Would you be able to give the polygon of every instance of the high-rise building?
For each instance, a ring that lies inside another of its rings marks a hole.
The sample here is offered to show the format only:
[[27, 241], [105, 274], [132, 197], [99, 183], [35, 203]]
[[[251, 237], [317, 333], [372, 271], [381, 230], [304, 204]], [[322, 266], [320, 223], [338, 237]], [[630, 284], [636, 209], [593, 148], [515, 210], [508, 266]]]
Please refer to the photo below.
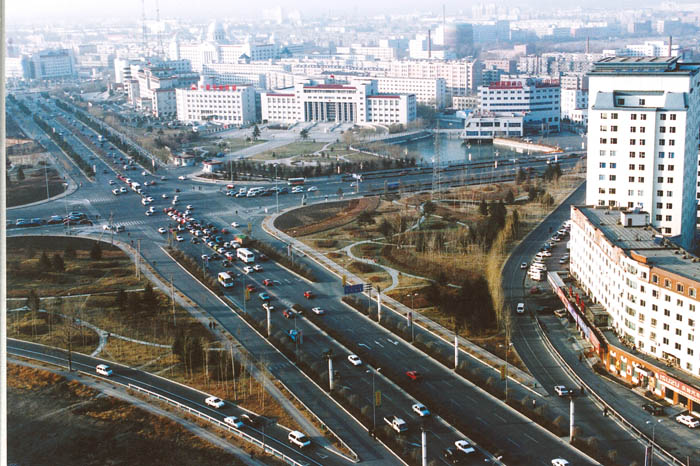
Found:
[[73, 54], [69, 49], [59, 49], [57, 50], [45, 50], [34, 54], [29, 57], [24, 57], [22, 64], [25, 79], [53, 80], [56, 79], [68, 79], [78, 77]]
[[589, 101], [588, 164], [586, 201], [589, 205], [640, 209], [649, 213], [651, 224], [666, 236], [676, 237], [675, 241], [686, 248], [691, 248], [694, 238], [697, 212], [698, 148], [700, 125], [700, 64], [682, 63], [675, 57], [610, 57], [597, 62], [589, 75]]

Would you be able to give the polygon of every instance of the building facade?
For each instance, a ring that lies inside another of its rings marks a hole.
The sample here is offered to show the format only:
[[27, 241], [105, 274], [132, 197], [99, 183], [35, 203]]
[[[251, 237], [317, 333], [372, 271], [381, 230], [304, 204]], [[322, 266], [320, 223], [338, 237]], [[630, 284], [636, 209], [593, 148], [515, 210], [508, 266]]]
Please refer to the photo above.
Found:
[[445, 61], [431, 60], [418, 60], [392, 61], [386, 75], [399, 78], [437, 79], [441, 78], [445, 80], [447, 102], [449, 106], [453, 96], [463, 96], [475, 93], [481, 83], [481, 63], [475, 59]]
[[59, 80], [77, 78], [77, 70], [73, 53], [67, 49], [58, 49], [56, 50], [44, 50], [27, 57], [23, 57], [22, 65], [23, 69], [23, 74], [25, 79], [49, 80]]
[[261, 94], [262, 121], [291, 123], [302, 121], [314, 121], [345, 122], [362, 124], [373, 123], [390, 125], [395, 124], [407, 124], [416, 119], [416, 97], [412, 94], [384, 94], [379, 92], [376, 80], [359, 79], [348, 83], [319, 84], [311, 82], [299, 83], [293, 88], [278, 92], [270, 92]]
[[476, 111], [468, 114], [465, 122], [464, 131], [461, 136], [466, 141], [476, 140], [491, 140], [497, 137], [523, 137], [524, 115], [520, 115], [503, 113], [489, 113]]
[[245, 126], [256, 122], [256, 106], [255, 89], [250, 86], [230, 86], [203, 85], [199, 86], [193, 86], [189, 89], [176, 89], [177, 120], [188, 123], [197, 122], [209, 122], [221, 125]]
[[698, 311], [700, 307], [700, 260], [664, 239], [659, 232], [649, 227], [649, 214], [641, 211], [610, 210], [606, 208], [573, 206], [571, 211], [570, 272], [593, 302], [601, 305], [610, 316], [611, 326], [619, 340], [652, 357], [663, 360], [696, 377], [700, 376], [700, 348], [695, 337], [698, 326]]
[[666, 236], [677, 237], [676, 241], [684, 247], [692, 248], [697, 218], [698, 142], [700, 127], [700, 65], [679, 63], [677, 58], [659, 58], [607, 58], [597, 63], [589, 75], [590, 99], [589, 103], [588, 162], [586, 197], [587, 204], [608, 207], [639, 208], [650, 213], [651, 224]]
[[525, 130], [535, 131], [540, 130], [556, 132], [560, 130], [560, 86], [558, 80], [550, 80], [535, 78], [512, 78], [502, 77], [502, 81], [494, 82], [479, 88], [479, 110], [483, 112], [524, 114]]

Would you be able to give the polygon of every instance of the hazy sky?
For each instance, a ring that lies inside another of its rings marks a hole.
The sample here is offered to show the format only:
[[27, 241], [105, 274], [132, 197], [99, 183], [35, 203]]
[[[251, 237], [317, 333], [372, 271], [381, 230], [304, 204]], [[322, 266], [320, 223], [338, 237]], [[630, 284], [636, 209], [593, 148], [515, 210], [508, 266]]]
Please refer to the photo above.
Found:
[[[279, 5], [286, 9], [300, 9], [304, 15], [322, 12], [327, 13], [330, 5], [333, 13], [345, 13], [357, 11], [358, 14], [374, 14], [382, 12], [403, 12], [415, 10], [426, 10], [440, 11], [444, 2], [448, 13], [457, 13], [460, 8], [468, 12], [473, 4], [481, 3], [477, 0], [444, 0], [440, 1], [412, 0], [358, 0], [335, 2], [324, 0], [257, 0], [253, 1], [237, 0], [211, 0], [205, 1], [159, 0], [161, 18], [174, 17], [200, 19], [242, 16], [250, 16], [259, 12], [260, 8], [270, 8]], [[7, 23], [10, 27], [14, 21], [52, 24], [51, 21], [76, 20], [91, 18], [116, 18], [133, 19], [141, 17], [141, 0], [136, 0], [6, 0]], [[590, 7], [625, 7], [650, 4], [650, 0], [579, 0], [575, 2], [562, 2], [558, 0], [514, 0], [510, 2], [499, 0], [486, 0], [482, 3], [512, 4], [518, 6], [562, 7], [566, 8], [577, 5], [583, 8]], [[147, 19], [155, 18], [155, 10], [156, 0], [145, 0]]]

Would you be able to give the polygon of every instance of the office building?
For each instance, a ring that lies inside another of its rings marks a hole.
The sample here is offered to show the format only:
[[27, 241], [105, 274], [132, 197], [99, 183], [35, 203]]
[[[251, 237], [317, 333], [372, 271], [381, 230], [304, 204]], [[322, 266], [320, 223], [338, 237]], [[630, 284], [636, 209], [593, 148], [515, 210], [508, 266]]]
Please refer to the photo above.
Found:
[[524, 115], [524, 130], [531, 132], [539, 131], [556, 132], [560, 131], [560, 85], [558, 80], [554, 80], [534, 78], [511, 78], [503, 76], [501, 81], [479, 87], [479, 110], [483, 112], [498, 113], [511, 113]]
[[198, 123], [209, 122], [221, 125], [245, 126], [256, 122], [256, 102], [255, 91], [252, 86], [222, 86], [206, 84], [202, 84], [188, 89], [175, 89], [176, 97], [177, 119], [182, 122], [190, 123], [194, 122]]
[[464, 130], [460, 137], [465, 141], [474, 141], [492, 140], [499, 137], [523, 137], [523, 131], [524, 118], [523, 114], [504, 113], [484, 112], [476, 111], [468, 114], [465, 121]]
[[292, 123], [302, 121], [311, 121], [344, 122], [362, 124], [374, 123], [387, 125], [398, 124], [407, 124], [416, 119], [416, 97], [412, 94], [384, 94], [379, 91], [376, 80], [357, 79], [347, 83], [335, 83], [331, 84], [310, 82], [297, 84], [294, 88], [275, 92], [269, 92], [261, 94], [262, 121]]
[[560, 77], [561, 91], [560, 103], [561, 109], [561, 120], [565, 121], [583, 126], [587, 126], [588, 97], [588, 77], [582, 73], [570, 73]]
[[676, 237], [675, 241], [683, 247], [692, 248], [697, 215], [698, 147], [698, 136], [700, 129], [700, 64], [681, 63], [674, 57], [623, 58], [613, 57], [598, 61], [589, 75], [589, 101], [588, 164], [586, 201], [589, 205], [640, 209], [650, 213], [650, 223], [666, 236]]
[[58, 49], [54, 50], [45, 50], [22, 58], [22, 64], [24, 79], [51, 80], [57, 80], [72, 79], [77, 77], [77, 71], [73, 54], [69, 49]]
[[426, 60], [410, 60], [392, 61], [389, 68], [386, 72], [385, 76], [408, 78], [433, 79], [444, 78], [447, 100], [449, 106], [453, 96], [463, 96], [475, 93], [481, 83], [481, 63], [475, 59], [463, 59], [446, 61]]

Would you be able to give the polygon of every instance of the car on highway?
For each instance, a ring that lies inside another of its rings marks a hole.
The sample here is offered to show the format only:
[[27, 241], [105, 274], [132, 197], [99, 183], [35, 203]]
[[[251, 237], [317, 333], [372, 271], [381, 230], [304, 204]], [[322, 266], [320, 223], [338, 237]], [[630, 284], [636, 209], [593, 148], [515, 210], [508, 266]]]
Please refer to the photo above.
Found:
[[325, 314], [325, 310], [319, 307], [315, 307], [311, 309], [314, 314], [321, 315]]
[[361, 359], [356, 355], [354, 354], [350, 354], [347, 359], [352, 365], [357, 366], [361, 365], [362, 363]]
[[114, 185], [115, 183], [115, 181], [113, 180], [109, 180], [108, 183], [110, 185]]
[[179, 177], [178, 175], [178, 180], [185, 180], [186, 178], [185, 176], [181, 175]]
[[119, 233], [119, 232], [123, 232], [126, 231], [126, 227], [123, 225], [118, 225], [115, 231]]
[[567, 314], [567, 310], [565, 309], [558, 309], [554, 311], [554, 315], [560, 318], [562, 318], [566, 316]]
[[56, 216], [51, 216], [47, 223], [50, 224], [59, 224], [63, 222], [63, 217], [55, 215]]
[[414, 381], [417, 381], [422, 379], [422, 373], [421, 375], [418, 371], [412, 370], [406, 372], [406, 376], [410, 379]]
[[194, 207], [192, 205], [188, 204], [187, 206], [186, 204], [186, 210], [190, 211], [194, 210]]
[[225, 260], [222, 262], [222, 266], [225, 268], [233, 267], [231, 266], [233, 265], [229, 260]]
[[118, 190], [120, 190], [120, 193], [127, 193], [127, 189], [124, 187], [122, 187]]
[[168, 199], [169, 196], [166, 194], [164, 193], [161, 195], [162, 199]]
[[421, 417], [426, 417], [431, 415], [430, 411], [421, 403], [417, 403], [412, 405], [412, 410]]
[[204, 255], [201, 255], [201, 259], [206, 262], [210, 260], [210, 256], [206, 254], [202, 254]]
[[521, 314], [525, 312], [525, 304], [521, 302], [517, 304], [516, 311], [519, 314]]
[[208, 406], [218, 409], [222, 408], [225, 404], [223, 400], [214, 396], [210, 396], [205, 399], [205, 404]]
[[475, 452], [475, 450], [473, 446], [472, 446], [470, 442], [464, 439], [461, 439], [454, 442], [455, 447], [459, 450], [466, 454], [470, 454]]
[[268, 301], [271, 299], [269, 294], [265, 292], [258, 294], [260, 300], [264, 301]]
[[96, 366], [96, 373], [107, 377], [112, 376], [113, 372], [109, 365], [104, 364], [100, 364]]
[[313, 192], [318, 191], [318, 188], [315, 186], [310, 186], [307, 190], [307, 192]]
[[229, 425], [239, 429], [243, 426], [243, 422], [236, 416], [228, 416], [224, 418], [224, 422]]
[[273, 281], [270, 279], [267, 279], [263, 280], [263, 285], [267, 286], [271, 286], [273, 285]]
[[654, 403], [646, 403], [642, 405], [642, 408], [649, 413], [655, 416], [663, 415], [664, 413], [664, 407], [660, 405], [658, 405]]
[[560, 397], [564, 397], [569, 395], [573, 392], [570, 389], [563, 385], [558, 385], [553, 387], [556, 394]]
[[299, 431], [291, 431], [288, 435], [288, 441], [292, 444], [296, 446], [301, 449], [306, 447], [310, 445], [311, 443], [310, 439], [306, 435]]
[[153, 215], [153, 211], [149, 210], [147, 210], [146, 212], [145, 210], [145, 215], [147, 216], [151, 216]]
[[520, 269], [526, 269], [528, 268], [528, 264], [526, 262], [523, 262], [522, 264], [521, 262]]
[[700, 421], [692, 416], [684, 414], [680, 414], [682, 415], [679, 415], [675, 418], [677, 422], [686, 426], [692, 429], [694, 429], [700, 426]]
[[304, 292], [304, 296], [306, 299], [310, 299], [314, 298], [314, 293], [312, 291], [308, 290]]
[[248, 274], [252, 272], [253, 272], [253, 268], [250, 266], [247, 266], [243, 267], [243, 273]]
[[551, 462], [552, 466], [569, 466], [570, 464], [568, 460], [561, 458], [554, 458], [556, 459], [552, 459]]
[[253, 270], [257, 272], [259, 272], [263, 271], [263, 267], [261, 265], [257, 264], [253, 266]]
[[291, 319], [296, 317], [296, 313], [291, 310], [293, 309], [287, 309], [282, 312], [283, 316], [287, 319]]
[[181, 242], [184, 241], [184, 237], [180, 235], [177, 235], [175, 238], [175, 239], [177, 242]]
[[253, 416], [248, 414], [242, 414], [240, 417], [241, 421], [247, 425], [253, 427], [257, 427], [261, 425], [262, 423], [261, 419], [258, 417]]
[[160, 234], [164, 234], [168, 231], [163, 227], [160, 227], [159, 229], [158, 227], [158, 231]]
[[263, 303], [262, 307], [267, 311], [271, 312], [275, 310], [274, 306], [268, 303]]

